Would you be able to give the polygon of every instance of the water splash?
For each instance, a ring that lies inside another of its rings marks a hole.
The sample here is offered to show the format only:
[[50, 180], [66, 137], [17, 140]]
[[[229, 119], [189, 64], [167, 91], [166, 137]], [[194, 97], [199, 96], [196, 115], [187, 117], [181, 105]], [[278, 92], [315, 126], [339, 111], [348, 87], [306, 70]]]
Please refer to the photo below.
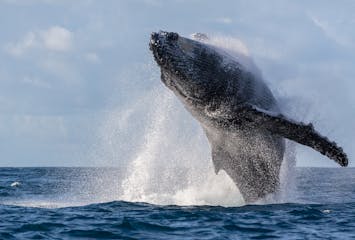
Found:
[[9, 185], [12, 187], [17, 187], [21, 186], [21, 183], [17, 181], [14, 182]]
[[121, 200], [139, 202], [147, 202], [157, 204], [200, 205], [218, 205], [233, 206], [242, 204], [242, 200], [238, 190], [228, 176], [223, 172], [218, 175], [215, 175], [212, 164], [209, 147], [201, 128], [196, 124], [192, 124], [185, 120], [194, 121], [185, 111], [180, 104], [171, 93], [159, 87], [160, 94], [153, 94], [157, 97], [151, 102], [152, 111], [144, 134], [145, 139], [138, 153], [128, 165], [127, 170], [128, 175], [122, 182], [122, 191]]
[[[109, 196], [115, 200], [122, 200], [136, 202], [146, 202], [156, 204], [203, 205], [241, 206], [244, 202], [239, 191], [233, 182], [224, 171], [220, 171], [218, 175], [215, 174], [212, 164], [209, 144], [200, 126], [182, 106], [173, 94], [164, 87], [159, 80], [158, 68], [144, 68], [150, 72], [150, 78], [154, 78], [154, 86], [149, 90], [142, 92], [138, 99], [110, 113], [102, 129], [103, 145], [113, 166], [120, 168], [121, 172], [120, 176], [115, 176], [118, 180], [117, 190]], [[294, 158], [293, 147], [288, 144], [288, 148], [280, 175], [281, 181], [281, 192], [260, 202], [265, 203], [286, 202], [290, 200], [290, 194], [293, 190], [293, 180]], [[241, 41], [236, 39], [219, 37], [210, 39], [210, 44], [221, 46], [233, 56], [244, 62], [247, 67], [257, 75], [261, 74], [250, 57], [247, 49]], [[143, 78], [138, 74], [135, 78]]]

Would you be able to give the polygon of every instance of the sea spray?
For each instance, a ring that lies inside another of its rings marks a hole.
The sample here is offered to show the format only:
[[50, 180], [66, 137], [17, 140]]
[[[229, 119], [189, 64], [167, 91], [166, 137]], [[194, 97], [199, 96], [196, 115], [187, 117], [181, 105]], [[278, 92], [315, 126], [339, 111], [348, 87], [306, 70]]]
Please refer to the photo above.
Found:
[[122, 194], [119, 198], [126, 201], [143, 202], [158, 204], [199, 205], [223, 205], [233, 206], [240, 205], [242, 201], [240, 194], [231, 179], [223, 172], [217, 175], [214, 173], [208, 143], [202, 131], [198, 125], [187, 122], [186, 119], [194, 121], [185, 111], [180, 104], [171, 93], [163, 89], [159, 89], [159, 93], [154, 95], [156, 99], [152, 99], [151, 104], [152, 111], [144, 134], [145, 140], [134, 159], [128, 164], [127, 171], [128, 175], [122, 182]]
[[[141, 91], [139, 98], [135, 97], [128, 103], [109, 113], [101, 132], [103, 147], [107, 153], [106, 157], [110, 159], [110, 164], [120, 169], [120, 175], [116, 176], [118, 184], [115, 191], [111, 195], [112, 200], [122, 200], [136, 202], [147, 202], [157, 204], [197, 205], [211, 205], [238, 206], [244, 203], [242, 198], [234, 183], [224, 171], [220, 171], [218, 175], [215, 174], [211, 159], [211, 151], [206, 138], [201, 128], [176, 99], [171, 92], [164, 88], [160, 82], [157, 68], [151, 68], [152, 64], [148, 64], [148, 68], [144, 67], [145, 76], [150, 75], [150, 79], [154, 78], [156, 82], [146, 91]], [[280, 192], [259, 203], [282, 202], [291, 200], [289, 192], [293, 192], [294, 151], [288, 146], [280, 175]], [[237, 39], [217, 37], [209, 39], [209, 44], [213, 44], [218, 47], [223, 47], [224, 51], [242, 61], [247, 69], [261, 77], [261, 74], [250, 57], [247, 49], [243, 43]], [[144, 81], [143, 76], [135, 75], [135, 82]], [[105, 195], [105, 199], [110, 197]]]

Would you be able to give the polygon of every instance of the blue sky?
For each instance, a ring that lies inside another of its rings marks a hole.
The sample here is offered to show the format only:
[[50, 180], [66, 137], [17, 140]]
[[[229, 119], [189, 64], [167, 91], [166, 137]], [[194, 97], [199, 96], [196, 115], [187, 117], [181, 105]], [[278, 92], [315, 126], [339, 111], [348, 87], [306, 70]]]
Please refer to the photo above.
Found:
[[[2, 31], [0, 35], [0, 151], [2, 155], [0, 166], [67, 166], [116, 165], [143, 141], [140, 126], [145, 124], [144, 112], [134, 113], [135, 127], [128, 127], [124, 133], [114, 135], [123, 113], [137, 102], [144, 105], [144, 95], [160, 85], [158, 68], [154, 64], [148, 49], [149, 33], [160, 29], [178, 32], [183, 35], [199, 32], [239, 38], [245, 43], [264, 77], [274, 92], [289, 108], [289, 112], [299, 120], [312, 121], [319, 130], [342, 145], [351, 159], [355, 153], [353, 140], [355, 133], [353, 122], [355, 115], [355, 96], [353, 92], [355, 85], [355, 32], [352, 28], [355, 24], [355, 2], [350, 0], [334, 1], [288, 1], [278, 0], [264, 1], [140, 0], [120, 1], [112, 0], [98, 1], [92, 0], [0, 0], [0, 24]], [[324, 157], [306, 148], [298, 147], [298, 164], [302, 166], [337, 166]], [[109, 150], [103, 146], [112, 144]], [[151, 99], [147, 98], [147, 106]]]

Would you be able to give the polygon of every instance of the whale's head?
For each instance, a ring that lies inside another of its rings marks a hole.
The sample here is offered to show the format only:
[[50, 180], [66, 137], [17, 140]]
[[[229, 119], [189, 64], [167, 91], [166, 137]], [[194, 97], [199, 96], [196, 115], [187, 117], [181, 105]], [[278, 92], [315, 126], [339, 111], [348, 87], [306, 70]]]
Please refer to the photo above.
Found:
[[175, 93], [179, 97], [193, 104], [208, 105], [211, 101], [215, 101], [216, 96], [222, 96], [228, 84], [221, 82], [228, 78], [220, 77], [224, 70], [221, 67], [223, 60], [221, 55], [212, 47], [202, 42], [179, 36], [177, 33], [160, 31], [160, 32], [151, 34], [150, 44], [150, 48], [158, 65], [161, 67], [161, 78], [164, 84]]

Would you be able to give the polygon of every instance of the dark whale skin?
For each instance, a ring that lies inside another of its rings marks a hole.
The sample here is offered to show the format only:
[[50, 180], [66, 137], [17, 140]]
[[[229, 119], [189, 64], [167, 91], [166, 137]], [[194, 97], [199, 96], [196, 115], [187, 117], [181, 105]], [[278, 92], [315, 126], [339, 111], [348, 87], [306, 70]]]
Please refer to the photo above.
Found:
[[271, 91], [259, 76], [249, 71], [242, 64], [222, 50], [203, 42], [181, 37], [176, 32], [162, 32], [152, 33], [149, 45], [155, 59], [161, 70], [161, 80], [178, 97], [185, 107], [200, 123], [209, 141], [212, 152], [212, 158], [216, 173], [222, 169], [230, 176], [239, 189], [244, 199], [248, 203], [254, 202], [270, 194], [277, 192], [280, 185], [280, 170], [284, 155], [286, 138], [311, 147], [339, 163], [342, 166], [347, 166], [348, 160], [346, 155], [341, 148], [316, 132], [311, 124], [298, 123], [283, 116]]

